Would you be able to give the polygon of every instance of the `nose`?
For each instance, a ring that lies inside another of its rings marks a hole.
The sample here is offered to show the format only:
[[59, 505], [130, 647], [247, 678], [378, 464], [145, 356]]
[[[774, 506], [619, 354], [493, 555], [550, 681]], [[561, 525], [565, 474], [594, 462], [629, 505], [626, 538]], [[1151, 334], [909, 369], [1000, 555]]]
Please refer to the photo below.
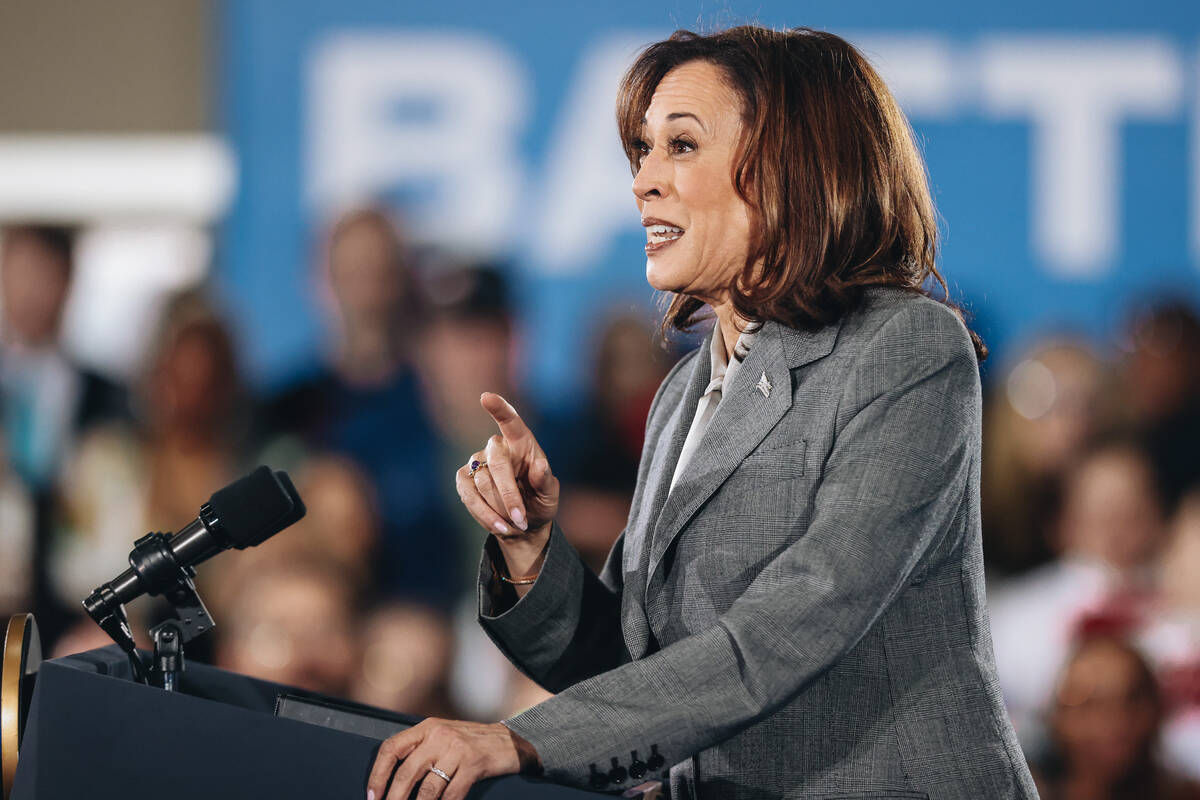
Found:
[[632, 190], [639, 201], [644, 201], [654, 198], [660, 198], [666, 195], [669, 187], [669, 166], [665, 157], [658, 148], [652, 148], [650, 152], [644, 156], [639, 169], [634, 178], [632, 186]]

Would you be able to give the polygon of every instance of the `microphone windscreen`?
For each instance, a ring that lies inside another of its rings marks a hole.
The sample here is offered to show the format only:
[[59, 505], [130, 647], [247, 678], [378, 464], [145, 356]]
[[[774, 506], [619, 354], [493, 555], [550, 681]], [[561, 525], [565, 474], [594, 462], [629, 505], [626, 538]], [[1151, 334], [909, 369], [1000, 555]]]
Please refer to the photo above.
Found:
[[293, 485], [284, 472], [272, 472], [268, 466], [260, 466], [249, 474], [213, 494], [209, 503], [229, 544], [239, 549], [257, 545], [303, 516], [306, 511]]
[[292, 510], [285, 518], [280, 529], [287, 527], [299, 520], [306, 514], [306, 508], [300, 496], [286, 472], [281, 470], [274, 472], [276, 479], [288, 495], [292, 502]]

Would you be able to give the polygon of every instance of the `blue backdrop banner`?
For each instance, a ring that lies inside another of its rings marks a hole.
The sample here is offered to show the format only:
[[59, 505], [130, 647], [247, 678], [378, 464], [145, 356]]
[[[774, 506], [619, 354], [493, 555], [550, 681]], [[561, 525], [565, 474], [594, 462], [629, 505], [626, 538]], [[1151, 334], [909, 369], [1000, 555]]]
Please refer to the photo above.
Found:
[[616, 82], [639, 48], [679, 27], [710, 29], [751, 20], [773, 26], [807, 25], [837, 32], [858, 44], [888, 80], [918, 133], [942, 219], [942, 270], [1000, 360], [1027, 336], [1057, 328], [1108, 336], [1133, 297], [1161, 290], [1200, 295], [1200, 4], [1103, 1], [968, 3], [934, 0], [871, 4], [829, 0], [702, 3], [511, 3], [453, 0], [422, 4], [377, 0], [228, 0], [222, 19], [224, 125], [239, 160], [239, 190], [223, 239], [220, 275], [243, 321], [253, 370], [275, 384], [315, 351], [322, 325], [311, 278], [320, 232], [335, 213], [363, 200], [382, 200], [402, 213], [414, 238], [465, 255], [510, 263], [520, 325], [531, 355], [525, 384], [550, 409], [572, 401], [581, 388], [580, 362], [595, 321], [611, 306], [650, 307], [655, 299], [644, 278], [643, 238], [612, 116]]

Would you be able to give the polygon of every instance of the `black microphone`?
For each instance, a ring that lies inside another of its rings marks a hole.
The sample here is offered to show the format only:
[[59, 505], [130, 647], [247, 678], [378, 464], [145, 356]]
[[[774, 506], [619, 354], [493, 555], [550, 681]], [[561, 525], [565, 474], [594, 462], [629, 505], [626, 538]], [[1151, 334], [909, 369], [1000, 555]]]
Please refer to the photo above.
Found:
[[90, 616], [99, 623], [120, 606], [143, 594], [158, 595], [177, 586], [181, 574], [192, 575], [192, 567], [228, 548], [244, 549], [259, 544], [304, 516], [306, 508], [285, 471], [272, 471], [268, 466], [260, 466], [249, 474], [218, 491], [201, 508], [197, 518], [171, 537], [158, 533], [149, 534], [138, 541], [130, 555], [131, 567], [109, 582], [97, 588], [83, 603]]

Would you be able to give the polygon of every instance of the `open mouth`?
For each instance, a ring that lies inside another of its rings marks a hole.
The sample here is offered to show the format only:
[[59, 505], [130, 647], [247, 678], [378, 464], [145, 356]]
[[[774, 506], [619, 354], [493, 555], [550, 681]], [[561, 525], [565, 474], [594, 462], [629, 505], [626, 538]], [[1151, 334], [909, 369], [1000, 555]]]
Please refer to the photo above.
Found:
[[684, 235], [684, 229], [675, 226], [663, 224], [646, 225], [647, 241], [645, 248], [648, 253], [658, 251], [672, 244]]

